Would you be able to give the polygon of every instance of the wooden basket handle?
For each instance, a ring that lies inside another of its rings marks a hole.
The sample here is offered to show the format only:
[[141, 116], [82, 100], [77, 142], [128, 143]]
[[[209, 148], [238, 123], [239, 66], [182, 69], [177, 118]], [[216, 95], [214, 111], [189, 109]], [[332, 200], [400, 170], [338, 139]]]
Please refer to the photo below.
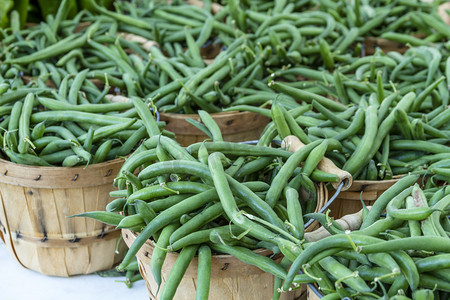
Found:
[[[331, 183], [336, 190], [343, 181], [344, 185], [342, 188], [342, 191], [348, 190], [352, 186], [353, 180], [352, 176], [350, 173], [339, 168], [328, 158], [324, 157], [319, 163], [317, 167], [319, 170], [336, 175], [340, 178], [338, 182]], [[282, 142], [281, 146], [286, 149], [290, 152], [293, 153], [305, 146], [296, 136], [291, 135], [284, 138]]]

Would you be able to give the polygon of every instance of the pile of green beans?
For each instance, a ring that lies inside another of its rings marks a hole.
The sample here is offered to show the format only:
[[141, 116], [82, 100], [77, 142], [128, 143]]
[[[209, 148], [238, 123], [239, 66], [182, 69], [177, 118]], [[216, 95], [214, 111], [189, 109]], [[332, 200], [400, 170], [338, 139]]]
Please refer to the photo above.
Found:
[[[243, 88], [251, 86], [254, 79], [262, 79], [264, 62], [270, 54], [270, 46], [257, 47], [255, 43], [244, 36], [235, 38], [220, 52], [223, 42], [215, 40], [221, 31], [227, 31], [231, 34], [230, 29], [216, 20], [211, 14], [189, 5], [174, 6], [158, 5], [149, 17], [142, 16], [137, 20], [125, 15], [109, 12], [100, 17], [85, 11], [81, 12], [72, 20], [63, 20], [56, 25], [44, 23], [11, 34], [5, 37], [0, 47], [0, 58], [3, 62], [0, 71], [1, 79], [36, 79], [40, 87], [51, 84], [57, 88], [64, 84], [62, 80], [66, 75], [83, 73], [87, 79], [95, 79], [129, 97], [134, 96], [150, 99], [160, 111], [194, 113], [199, 109], [216, 112], [229, 105], [234, 99], [234, 89], [239, 86]], [[201, 16], [201, 20], [191, 22], [185, 17], [180, 18], [187, 23], [180, 24], [172, 20], [176, 16], [174, 11], [182, 11], [186, 14]], [[214, 55], [215, 59], [209, 66], [205, 63], [208, 53], [208, 48], [221, 53]], [[171, 31], [181, 37], [172, 39]], [[139, 21], [147, 23], [143, 30]], [[204, 17], [209, 19], [203, 27]], [[296, 105], [295, 101], [290, 101], [290, 105]]]
[[[450, 291], [450, 187], [443, 187], [422, 190], [417, 184], [413, 185], [418, 176], [411, 175], [404, 178], [379, 197], [370, 209], [364, 207], [361, 229], [350, 232], [346, 232], [326, 214], [315, 214], [312, 218], [317, 218], [331, 235], [318, 241], [305, 244], [305, 249], [295, 260], [291, 266], [283, 286], [283, 291], [302, 283], [315, 282], [326, 299], [341, 299], [345, 297], [352, 299], [448, 299]], [[386, 214], [383, 218], [380, 213], [385, 210]], [[301, 268], [303, 275], [296, 275]]]
[[[229, 142], [224, 142], [219, 129], [209, 114], [200, 110], [201, 121], [193, 120], [199, 127], [203, 126], [211, 136], [213, 142], [202, 142], [184, 148], [171, 139], [162, 135], [156, 135], [144, 141], [141, 145], [125, 162], [114, 183], [119, 189], [110, 195], [117, 198], [109, 203], [105, 211], [86, 212], [76, 216], [92, 218], [117, 227], [139, 232], [137, 239], [131, 246], [119, 268], [125, 268], [137, 252], [150, 237], [156, 244], [151, 263], [153, 276], [157, 284], [161, 283], [161, 268], [166, 251], [182, 251], [174, 266], [179, 271], [171, 272], [161, 292], [161, 298], [171, 298], [185, 269], [197, 251], [202, 265], [210, 266], [211, 253], [228, 253], [273, 274], [281, 279], [285, 279], [286, 271], [269, 258], [253, 253], [254, 249], [263, 248], [294, 258], [301, 247], [305, 228], [303, 214], [315, 212], [317, 204], [317, 190], [312, 178], [317, 166], [326, 151], [335, 147], [326, 140], [319, 140], [310, 144], [293, 154], [281, 148]], [[196, 293], [204, 293], [209, 284], [209, 278], [204, 277]]]
[[[450, 179], [450, 92], [450, 28], [436, 15], [435, 8], [442, 0], [429, 4], [418, 1], [326, 0], [267, 1], [259, 0], [221, 0], [222, 9], [215, 11], [211, 0], [203, 1], [203, 8], [187, 4], [183, 1], [118, 1], [115, 11], [106, 10], [90, 0], [92, 11], [82, 11], [69, 20], [64, 6], [45, 22], [21, 30], [16, 26], [1, 32], [0, 57], [0, 126], [3, 130], [0, 140], [3, 157], [20, 164], [47, 166], [67, 166], [86, 165], [129, 155], [115, 181], [118, 190], [110, 194], [115, 198], [104, 211], [86, 212], [76, 216], [93, 218], [107, 224], [140, 233], [119, 267], [128, 285], [137, 280], [135, 255], [150, 238], [155, 244], [151, 265], [154, 282], [161, 284], [161, 269], [167, 251], [180, 251], [179, 256], [159, 296], [171, 300], [189, 263], [197, 253], [199, 258], [198, 299], [208, 297], [211, 255], [218, 253], [230, 254], [275, 276], [274, 300], [280, 293], [304, 283], [317, 283], [325, 297], [367, 299], [387, 297], [423, 299], [432, 296], [447, 299], [449, 291], [449, 188], [438, 187]], [[361, 230], [345, 233], [327, 214], [315, 214], [317, 195], [315, 182], [337, 182], [338, 177], [315, 168], [325, 156], [360, 180], [389, 179], [407, 174], [381, 196], [370, 209], [365, 208]], [[208, 113], [249, 110], [272, 118], [256, 145], [224, 142], [220, 129]], [[181, 147], [155, 118], [158, 111], [173, 113], [198, 113], [200, 119], [187, 121], [207, 134], [212, 141]], [[365, 37], [381, 37], [408, 45], [410, 49], [403, 54], [377, 49], [373, 55], [364, 56]], [[304, 242], [305, 223], [315, 218], [333, 235], [317, 242]], [[306, 146], [293, 154], [273, 143], [291, 135], [298, 137]], [[251, 251], [262, 247], [283, 256], [280, 263]], [[425, 182], [422, 190], [415, 184], [420, 175]], [[113, 95], [125, 96], [127, 101], [115, 102]]]
[[[344, 2], [324, 0], [318, 0], [319, 9], [331, 14], [340, 22], [351, 28], [358, 28], [359, 34], [367, 36], [380, 37], [406, 44], [417, 45], [423, 45], [447, 40], [450, 36], [446, 25], [437, 13], [437, 6], [447, 1], [434, 1], [430, 2], [416, 1], [370, 1], [358, 0], [350, 2]], [[420, 38], [423, 34], [425, 38]]]
[[[326, 153], [337, 166], [348, 171], [357, 179], [366, 180], [387, 179], [410, 172], [430, 176], [433, 180], [427, 181], [428, 187], [440, 182], [449, 180], [448, 154], [450, 150], [448, 142], [450, 138], [450, 116], [448, 106], [449, 94], [450, 58], [448, 50], [421, 46], [412, 48], [403, 55], [392, 51], [384, 55], [380, 53], [360, 59], [355, 58], [352, 63], [330, 72], [326, 70], [319, 71], [306, 67], [296, 67], [277, 70], [267, 79], [268, 85], [276, 94], [267, 93], [272, 101], [257, 96], [257, 91], [246, 90], [251, 96], [254, 92], [253, 104], [261, 107], [255, 107], [239, 101], [227, 110], [247, 110], [257, 112], [273, 119], [272, 123], [268, 124], [259, 141], [260, 145], [267, 145], [274, 139], [281, 139], [290, 134], [296, 135], [305, 145], [319, 138], [326, 138], [340, 143], [341, 149]], [[278, 100], [291, 98], [304, 104], [290, 109]], [[295, 82], [291, 81], [290, 76], [302, 76], [304, 80]]]
[[[256, 105], [254, 91], [264, 92], [263, 100], [272, 97], [271, 90], [265, 86], [270, 75], [278, 70], [301, 65], [332, 70], [339, 67], [345, 69], [353, 64], [355, 56], [359, 55], [359, 49], [349, 50], [350, 45], [356, 42], [361, 46], [365, 33], [360, 28], [351, 26], [340, 19], [339, 12], [333, 13], [333, 9], [313, 10], [314, 6], [332, 5], [327, 2], [299, 1], [291, 3], [284, 1], [258, 8], [260, 1], [230, 1], [216, 14], [212, 15], [210, 2], [203, 8], [176, 2], [171, 5], [143, 1], [139, 3], [122, 2], [117, 7], [121, 13], [111, 12], [91, 2], [98, 15], [83, 11], [70, 20], [63, 20], [64, 11], [59, 12], [55, 20], [9, 34], [0, 48], [0, 58], [4, 61], [0, 73], [5, 78], [19, 77], [23, 75], [37, 76], [44, 81], [49, 77], [58, 88], [64, 74], [76, 74], [88, 69], [86, 77], [109, 82], [111, 86], [121, 89], [126, 96], [137, 96], [149, 98], [160, 111], [182, 113], [194, 113], [200, 109], [209, 112], [219, 112], [231, 105], [244, 104]], [[212, 48], [214, 60], [209, 66], [204, 62]], [[390, 4], [383, 3], [377, 10], [392, 12]], [[369, 18], [368, 5], [363, 5], [362, 19]], [[296, 81], [296, 74], [287, 72], [285, 76], [290, 81]], [[289, 101], [290, 107], [295, 106], [295, 101]], [[428, 12], [428, 6], [419, 9]], [[84, 29], [83, 24], [92, 24]]]
[[[422, 115], [411, 112], [411, 108], [420, 96], [416, 96], [413, 91], [401, 97], [396, 93], [386, 96], [379, 105], [377, 100], [376, 93], [372, 93], [368, 103], [363, 99], [356, 105], [344, 106], [320, 95], [293, 88], [281, 82], [272, 82], [272, 87], [295, 98], [301, 99], [310, 103], [288, 110], [275, 99], [270, 108], [258, 108], [257, 112], [272, 118], [272, 122], [267, 125], [257, 143], [262, 146], [268, 146], [274, 140], [283, 140], [286, 136], [293, 135], [297, 137], [306, 145], [321, 139], [326, 139], [335, 146], [334, 150], [325, 152], [325, 156], [331, 159], [337, 167], [347, 171], [356, 179], [365, 180], [380, 180], [410, 173], [422, 175], [431, 179], [427, 181], [427, 188], [449, 181], [449, 170], [450, 148], [448, 144], [450, 137], [450, 132], [447, 128], [450, 120], [449, 109], [441, 105], [433, 117], [427, 120]], [[245, 110], [249, 107], [239, 106], [237, 110]], [[317, 181], [321, 181], [321, 177], [312, 177]]]
[[[74, 78], [70, 88], [67, 83], [72, 75], [68, 75], [63, 79], [66, 83], [57, 90], [41, 87], [15, 86], [7, 80], [0, 83], [2, 89], [0, 97], [2, 108], [0, 126], [3, 130], [0, 140], [3, 157], [20, 164], [43, 166], [59, 166], [70, 167], [80, 165], [94, 164], [128, 155], [135, 149], [144, 138], [161, 133], [164, 122], [156, 122], [148, 106], [139, 98], [132, 98], [131, 103], [112, 102], [99, 90], [95, 86], [89, 89], [84, 89], [87, 85], [81, 87], [86, 80], [82, 72]], [[162, 131], [173, 137], [172, 133]]]

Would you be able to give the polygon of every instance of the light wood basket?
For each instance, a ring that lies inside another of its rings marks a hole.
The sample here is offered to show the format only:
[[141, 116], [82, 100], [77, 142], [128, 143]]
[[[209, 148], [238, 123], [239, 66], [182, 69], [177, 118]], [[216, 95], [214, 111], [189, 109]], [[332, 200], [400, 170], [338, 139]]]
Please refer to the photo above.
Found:
[[0, 160], [0, 230], [2, 238], [10, 253], [22, 266], [46, 275], [67, 277], [73, 275], [90, 273], [111, 268], [119, 262], [123, 257], [126, 247], [122, 242], [119, 247], [119, 254], [115, 254], [115, 249], [120, 237], [120, 230], [89, 218], [80, 217], [68, 218], [68, 216], [89, 211], [102, 211], [112, 199], [109, 194], [113, 189], [113, 180], [118, 173], [123, 163], [123, 159], [118, 159], [106, 162], [85, 167], [43, 167], [20, 165], [4, 160]]
[[[392, 180], [369, 181], [357, 180], [353, 181], [352, 186], [345, 191], [341, 191], [339, 195], [329, 207], [331, 211], [330, 215], [336, 219], [340, 218], [346, 215], [352, 214], [362, 209], [362, 204], [360, 199], [362, 198], [367, 206], [371, 206], [377, 198], [398, 181], [400, 179], [390, 179]], [[332, 189], [328, 191], [328, 195], [333, 196], [334, 190]]]
[[[239, 142], [259, 139], [260, 135], [264, 128], [269, 123], [270, 119], [259, 114], [251, 112], [222, 112], [210, 114], [221, 130], [224, 141]], [[200, 115], [196, 114], [184, 114], [160, 113], [160, 120], [166, 122], [166, 126], [165, 129], [172, 132], [176, 135], [175, 140], [182, 146], [186, 147], [194, 143], [201, 142], [209, 138], [207, 135], [186, 121], [187, 117], [198, 121]]]

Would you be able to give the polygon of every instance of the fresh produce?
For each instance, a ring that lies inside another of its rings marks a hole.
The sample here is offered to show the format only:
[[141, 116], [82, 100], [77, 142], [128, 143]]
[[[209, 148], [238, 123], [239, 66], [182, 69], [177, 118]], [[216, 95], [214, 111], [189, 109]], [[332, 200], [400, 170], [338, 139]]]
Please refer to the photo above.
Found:
[[[91, 0], [13, 0], [4, 0], [0, 2], [0, 28], [10, 28], [19, 29], [25, 27], [26, 23], [39, 23], [40, 21], [57, 22], [54, 18], [48, 19], [48, 16], [57, 16], [59, 9], [66, 16], [62, 18], [67, 18], [72, 19], [81, 10], [87, 10], [93, 12], [94, 10]], [[105, 9], [111, 9], [114, 0], [92, 0]]]
[[[125, 162], [116, 180], [119, 190], [111, 193], [116, 199], [102, 212], [87, 212], [76, 216], [94, 218], [107, 224], [140, 232], [119, 268], [125, 268], [142, 245], [150, 238], [156, 241], [155, 259], [160, 267], [164, 257], [158, 259], [160, 246], [181, 253], [176, 264], [181, 270], [170, 276], [161, 292], [161, 296], [173, 295], [187, 265], [197, 251], [206, 245], [214, 251], [231, 254], [265, 270], [269, 270], [284, 278], [286, 272], [273, 261], [250, 251], [262, 247], [267, 247], [276, 253], [282, 253], [294, 258], [304, 234], [304, 222], [300, 212], [315, 212], [317, 194], [315, 185], [309, 177], [323, 156], [326, 149], [334, 149], [326, 140], [313, 142], [293, 154], [281, 148], [223, 142], [208, 114], [200, 111], [201, 119], [208, 130], [215, 133], [212, 142], [194, 144], [187, 148], [181, 147], [170, 138], [156, 135], [146, 140]], [[152, 267], [155, 282], [160, 282], [160, 268]], [[164, 229], [174, 225], [173, 230]], [[144, 167], [135, 175], [140, 166]], [[298, 167], [304, 161], [303, 168]], [[204, 280], [209, 281], [207, 275]]]
[[[56, 92], [46, 87], [29, 89], [25, 86], [17, 86], [13, 89], [7, 81], [3, 82], [5, 93], [0, 96], [3, 106], [2, 121], [1, 126], [4, 131], [2, 135], [2, 149], [5, 156], [15, 163], [30, 165], [47, 166], [63, 166], [67, 167], [97, 163], [128, 155], [137, 147], [143, 138], [160, 133], [160, 129], [165, 123], [157, 123], [144, 102], [138, 98], [133, 98], [131, 102], [125, 103], [116, 103], [109, 101], [97, 87], [85, 78], [85, 74], [80, 73], [74, 80], [70, 88], [64, 84]], [[72, 75], [68, 75], [62, 80], [67, 82]], [[147, 110], [147, 114], [141, 112], [142, 107]], [[92, 84], [81, 87], [81, 83], [88, 83]], [[140, 115], [145, 122], [137, 120]], [[149, 131], [145, 130], [148, 125]]]
[[[438, 113], [426, 123], [422, 121], [421, 115], [405, 113], [416, 103], [417, 97], [413, 91], [401, 97], [394, 93], [384, 98], [381, 105], [375, 102], [376, 94], [372, 93], [370, 97], [373, 101], [346, 108], [322, 96], [291, 88], [282, 83], [275, 82], [271, 85], [276, 89], [313, 104], [305, 104], [288, 111], [275, 100], [270, 109], [259, 108], [260, 113], [273, 118], [272, 122], [267, 125], [260, 138], [258, 144], [262, 146], [267, 146], [274, 140], [281, 140], [285, 137], [292, 134], [298, 137], [302, 143], [308, 144], [319, 139], [325, 138], [337, 145], [337, 149], [327, 152], [326, 156], [331, 159], [336, 166], [350, 173], [355, 179], [368, 180], [388, 179], [411, 172], [433, 178], [426, 183], [430, 186], [449, 179], [446, 175], [448, 154], [450, 150], [448, 143], [450, 136], [443, 126], [449, 122], [448, 109], [441, 106], [437, 108]], [[237, 107], [236, 110], [247, 110], [247, 107]], [[392, 102], [395, 98], [399, 99], [397, 103]], [[308, 101], [306, 96], [311, 97]]]
[[[450, 26], [438, 16], [438, 7], [445, 1], [348, 1], [326, 0], [279, 1], [246, 0], [210, 1], [114, 1], [94, 1], [12, 1], [0, 0], [0, 73], [0, 117], [2, 157], [21, 164], [45, 166], [68, 166], [84, 165], [127, 156], [115, 183], [118, 189], [110, 194], [115, 198], [104, 211], [89, 211], [78, 215], [139, 233], [115, 275], [126, 275], [127, 286], [137, 279], [135, 254], [149, 239], [156, 245], [151, 260], [152, 277], [159, 286], [162, 282], [161, 268], [168, 250], [180, 255], [159, 294], [163, 299], [172, 299], [191, 259], [198, 254], [199, 262], [197, 298], [208, 298], [212, 254], [226, 253], [275, 276], [273, 298], [304, 283], [316, 283], [326, 298], [403, 298], [423, 299], [448, 297], [449, 203], [450, 157], [450, 91]], [[338, 192], [357, 180], [382, 180], [395, 178], [399, 180], [369, 207], [364, 207], [349, 233], [325, 211], [317, 212], [317, 183], [332, 185]], [[252, 111], [272, 119], [257, 141], [226, 142], [210, 114], [224, 111]], [[158, 120], [159, 112], [197, 114], [200, 118], [187, 120], [211, 139], [182, 148]], [[252, 251], [261, 247], [281, 256], [278, 261]], [[321, 232], [304, 232], [314, 219], [322, 225]], [[327, 163], [340, 174], [321, 167]]]
[[[410, 179], [405, 178], [383, 194], [369, 211], [362, 214], [363, 225], [360, 230], [344, 231], [334, 222], [326, 221], [322, 224], [332, 235], [315, 242], [311, 242], [292, 264], [283, 287], [285, 291], [292, 283], [296, 284], [308, 282], [308, 280], [295, 282], [296, 273], [300, 268], [319, 285], [321, 292], [330, 296], [358, 298], [360, 297], [385, 298], [403, 295], [420, 300], [419, 294], [427, 294], [431, 297], [445, 297], [450, 291], [448, 275], [448, 253], [450, 249], [450, 239], [448, 233], [448, 211], [450, 200], [450, 189], [446, 187], [423, 190], [416, 184], [412, 187], [410, 182], [419, 177], [411, 175]], [[380, 217], [380, 212], [386, 208], [386, 217]], [[376, 219], [370, 218], [376, 215]]]

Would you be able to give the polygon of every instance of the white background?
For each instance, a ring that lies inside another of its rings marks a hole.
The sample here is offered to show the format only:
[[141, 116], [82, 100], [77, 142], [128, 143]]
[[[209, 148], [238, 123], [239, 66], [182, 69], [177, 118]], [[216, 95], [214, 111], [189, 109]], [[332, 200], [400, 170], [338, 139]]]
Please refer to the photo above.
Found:
[[0, 240], [0, 300], [26, 300], [30, 299], [37, 300], [127, 300], [148, 300], [149, 298], [143, 279], [133, 284], [132, 288], [128, 288], [124, 283], [114, 281], [118, 280], [124, 280], [124, 277], [111, 277], [103, 278], [96, 274], [75, 276], [66, 278], [46, 276], [34, 271], [23, 268], [9, 253], [6, 247]]

